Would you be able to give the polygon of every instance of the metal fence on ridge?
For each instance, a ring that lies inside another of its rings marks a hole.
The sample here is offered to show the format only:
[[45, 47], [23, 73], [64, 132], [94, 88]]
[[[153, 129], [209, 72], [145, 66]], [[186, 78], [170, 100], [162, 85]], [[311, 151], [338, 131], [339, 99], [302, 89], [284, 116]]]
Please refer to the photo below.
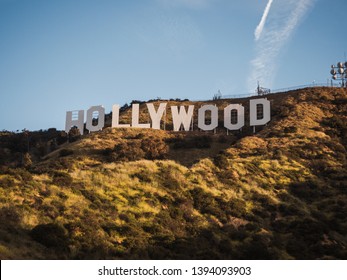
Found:
[[[277, 89], [272, 90], [268, 93], [270, 94], [275, 93], [289, 92], [287, 91], [302, 89], [306, 88], [319, 87], [333, 87], [340, 88], [341, 86], [341, 84], [321, 83], [314, 83], [310, 84], [302, 85], [292, 87]], [[253, 92], [255, 93], [251, 93], [236, 95], [222, 95], [220, 99], [240, 98], [252, 97], [253, 96], [258, 96], [257, 92]]]

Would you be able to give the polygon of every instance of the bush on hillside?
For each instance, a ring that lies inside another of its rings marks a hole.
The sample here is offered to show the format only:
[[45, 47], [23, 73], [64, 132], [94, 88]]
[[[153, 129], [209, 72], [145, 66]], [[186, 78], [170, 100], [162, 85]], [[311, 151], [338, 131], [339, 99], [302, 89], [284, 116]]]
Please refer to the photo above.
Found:
[[290, 127], [285, 127], [284, 130], [285, 133], [296, 133], [298, 130], [299, 129], [295, 126], [288, 126]]
[[60, 149], [59, 156], [62, 157], [63, 157], [71, 155], [74, 153], [73, 150], [69, 149], [62, 149], [61, 151]]
[[72, 184], [73, 180], [73, 179], [70, 174], [69, 174], [65, 172], [59, 171], [55, 171], [53, 174], [53, 184], [64, 187], [70, 186]]
[[203, 149], [210, 148], [213, 140], [211, 136], [207, 135], [202, 135], [204, 136], [185, 137], [187, 138], [179, 137], [178, 137], [174, 140], [170, 140], [174, 143], [173, 146], [174, 149], [194, 149], [192, 148]]
[[49, 165], [49, 169], [48, 171], [52, 169], [55, 170], [55, 169], [66, 170], [66, 169], [71, 170], [73, 167], [73, 161], [68, 158], [61, 158], [59, 159], [52, 162], [51, 161]]
[[138, 178], [140, 182], [150, 183], [152, 182], [152, 178], [153, 174], [148, 170], [146, 169], [142, 169], [144, 170], [141, 170], [131, 175], [132, 178]]
[[72, 127], [69, 132], [68, 134], [68, 138], [70, 143], [74, 142], [80, 139], [81, 137], [81, 133], [77, 127]]
[[21, 181], [25, 183], [33, 180], [33, 177], [31, 173], [27, 170], [23, 168], [19, 168], [11, 169], [13, 168], [8, 168], [3, 170], [3, 174], [7, 174], [11, 175], [16, 178], [16, 179]]
[[313, 201], [318, 198], [322, 195], [322, 188], [315, 181], [311, 180], [310, 181], [304, 182], [295, 182], [290, 184], [289, 187], [289, 192], [299, 198], [309, 202]]
[[10, 176], [6, 175], [8, 176], [4, 176], [0, 178], [0, 187], [3, 188], [12, 188], [16, 186], [15, 180]]
[[194, 208], [198, 210], [203, 214], [209, 214], [213, 215], [217, 218], [224, 223], [226, 223], [228, 219], [227, 218], [228, 215], [236, 217], [242, 217], [245, 213], [245, 206], [246, 208], [245, 202], [239, 199], [235, 198], [229, 201], [225, 201], [223, 197], [215, 197], [211, 194], [207, 193], [201, 188], [195, 188], [189, 192], [193, 199], [194, 204]]
[[228, 158], [225, 153], [219, 153], [218, 155], [213, 158], [213, 161], [215, 165], [219, 168], [224, 169], [229, 166]]
[[157, 139], [153, 137], [147, 137], [149, 138], [133, 139], [116, 145], [112, 151], [109, 149], [104, 150], [103, 154], [108, 157], [112, 161], [134, 161], [142, 159], [150, 159], [148, 160], [162, 159], [166, 158], [169, 150], [167, 144], [161, 139]]
[[21, 220], [21, 216], [18, 210], [15, 206], [6, 206], [8, 207], [4, 207], [0, 208], [0, 221], [3, 226], [7, 225], [10, 223], [18, 224]]
[[67, 231], [62, 225], [53, 223], [48, 223], [50, 224], [42, 224], [38, 225], [31, 230], [30, 232], [30, 236], [36, 241], [49, 248], [55, 248], [63, 250], [67, 248], [68, 242], [68, 238]]
[[57, 144], [60, 145], [61, 145], [67, 142], [68, 140], [68, 136], [66, 132], [60, 132], [57, 137], [56, 140]]
[[142, 159], [145, 157], [145, 153], [142, 149], [141, 147], [141, 143], [138, 141], [127, 141], [129, 142], [125, 142], [115, 145], [113, 152], [111, 155], [111, 159], [115, 161], [134, 161]]
[[146, 138], [141, 141], [141, 147], [145, 154], [145, 158], [150, 160], [157, 159], [162, 159], [166, 158], [169, 149], [168, 148], [167, 144], [161, 139], [157, 139], [153, 137], [149, 138]]

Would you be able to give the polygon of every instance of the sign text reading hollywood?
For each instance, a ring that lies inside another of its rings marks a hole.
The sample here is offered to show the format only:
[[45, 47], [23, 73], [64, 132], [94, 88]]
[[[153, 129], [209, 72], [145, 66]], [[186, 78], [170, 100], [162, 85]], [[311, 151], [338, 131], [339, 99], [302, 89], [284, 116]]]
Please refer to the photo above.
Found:
[[[147, 128], [160, 129], [162, 120], [167, 108], [167, 103], [160, 103], [156, 109], [154, 103], [146, 103], [150, 120], [150, 123], [140, 123], [139, 118], [139, 104], [132, 104], [132, 113], [131, 124], [120, 123], [120, 106], [116, 103], [112, 108], [112, 127], [126, 127]], [[249, 126], [255, 126], [264, 125], [270, 121], [270, 102], [264, 97], [259, 99], [251, 99], [249, 102], [249, 108], [250, 114], [249, 119]], [[186, 131], [190, 131], [192, 127], [195, 105], [189, 105], [187, 106], [170, 106], [170, 110], [172, 115], [173, 131], [179, 131], [182, 127]], [[224, 108], [224, 127], [230, 130], [240, 130], [245, 124], [245, 108], [240, 104], [230, 104]], [[204, 131], [210, 131], [215, 129], [218, 125], [218, 106], [209, 104], [201, 106], [198, 110], [198, 120], [197, 124], [200, 129]], [[105, 124], [105, 111], [104, 106], [91, 106], [87, 111], [86, 118], [86, 129], [92, 132], [102, 130]], [[84, 128], [84, 110], [68, 111], [66, 114], [66, 120], [65, 131], [69, 132], [72, 127], [76, 126], [83, 135]], [[96, 114], [98, 119], [97, 123], [93, 121]]]

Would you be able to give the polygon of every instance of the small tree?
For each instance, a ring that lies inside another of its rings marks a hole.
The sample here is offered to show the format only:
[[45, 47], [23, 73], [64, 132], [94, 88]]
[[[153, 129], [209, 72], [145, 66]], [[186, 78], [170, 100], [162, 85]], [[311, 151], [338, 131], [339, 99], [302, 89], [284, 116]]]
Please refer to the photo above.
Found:
[[81, 138], [81, 134], [79, 130], [76, 126], [75, 126], [71, 128], [68, 134], [68, 138], [70, 143], [73, 142], [74, 142], [80, 139]]
[[56, 139], [57, 145], [61, 145], [67, 142], [68, 140], [68, 134], [64, 131], [63, 131], [59, 133]]

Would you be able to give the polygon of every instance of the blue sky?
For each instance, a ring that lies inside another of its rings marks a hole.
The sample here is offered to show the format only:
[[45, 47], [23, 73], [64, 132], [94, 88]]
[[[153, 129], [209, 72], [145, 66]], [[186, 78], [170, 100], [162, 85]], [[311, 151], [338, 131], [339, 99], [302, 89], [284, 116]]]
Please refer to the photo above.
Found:
[[[64, 129], [66, 111], [82, 109], [86, 110], [92, 105], [103, 105], [109, 113], [113, 104], [122, 104], [135, 100], [146, 100], [156, 98], [188, 98], [192, 100], [208, 100], [219, 90], [225, 95], [245, 94], [256, 88], [257, 79], [261, 80], [262, 86], [274, 89], [321, 82], [326, 83], [329, 77], [330, 65], [344, 59], [344, 54], [347, 50], [347, 36], [346, 0], [273, 0], [259, 40], [255, 39], [254, 33], [264, 13], [269, 0], [39, 0], [0, 0], [0, 130], [45, 129], [53, 127]], [[295, 7], [299, 1], [308, 3], [305, 7]]]

